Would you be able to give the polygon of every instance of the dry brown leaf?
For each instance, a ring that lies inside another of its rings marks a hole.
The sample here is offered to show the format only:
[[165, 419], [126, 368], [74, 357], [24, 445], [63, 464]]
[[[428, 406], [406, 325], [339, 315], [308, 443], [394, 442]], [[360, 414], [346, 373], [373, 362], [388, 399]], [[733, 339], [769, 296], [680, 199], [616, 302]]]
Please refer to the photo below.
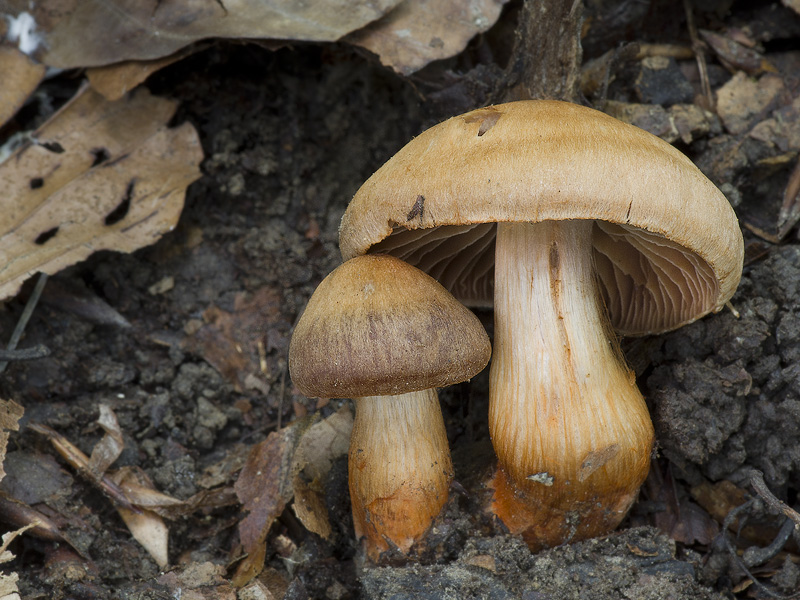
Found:
[[20, 600], [17, 584], [19, 578], [17, 573], [12, 573], [10, 574], [0, 574], [0, 600]]
[[24, 409], [12, 400], [4, 400], [0, 399], [0, 481], [5, 477], [5, 471], [3, 465], [5, 459], [7, 443], [9, 436], [9, 431], [18, 431], [19, 427], [18, 421], [24, 415]]
[[776, 101], [785, 90], [785, 85], [780, 77], [770, 74], [765, 75], [756, 80], [740, 71], [717, 90], [717, 111], [727, 130], [734, 134], [744, 133], [756, 123], [762, 120], [771, 109]]
[[[730, 512], [745, 503], [749, 498], [748, 492], [727, 480], [712, 483], [704, 481], [689, 490], [694, 500], [712, 516], [716, 522], [722, 525]], [[749, 519], [742, 527], [736, 518], [730, 525], [730, 530], [748, 542], [763, 546], [767, 546], [775, 539], [778, 529], [773, 523], [759, 522]]]
[[30, 534], [40, 538], [56, 541], [71, 543], [63, 534], [56, 523], [39, 511], [34, 509], [24, 502], [8, 495], [4, 491], [0, 491], [0, 514], [2, 514], [4, 523], [14, 526], [27, 528], [34, 527]]
[[249, 451], [248, 447], [241, 443], [233, 446], [233, 448], [227, 451], [221, 460], [205, 468], [201, 476], [197, 481], [197, 485], [203, 488], [208, 489], [227, 484], [235, 472], [240, 471], [246, 460], [247, 455]]
[[800, 14], [800, 0], [782, 0], [782, 3], [793, 10], [797, 13]]
[[[295, 494], [294, 483], [300, 482], [302, 493], [307, 491], [306, 503], [301, 498], [299, 516], [310, 530], [330, 534], [330, 526], [319, 482], [330, 469], [335, 458], [346, 452], [353, 418], [348, 406], [342, 409], [324, 421], [318, 421], [317, 415], [296, 421], [285, 429], [270, 433], [266, 440], [253, 447], [235, 485], [236, 493], [244, 507], [249, 513], [239, 524], [240, 541], [247, 556], [240, 562], [233, 578], [234, 585], [242, 587], [259, 574], [263, 567], [266, 554], [266, 538], [272, 524]], [[303, 477], [311, 480], [313, 486], [304, 483]]]
[[89, 469], [98, 476], [101, 476], [116, 460], [122, 452], [124, 448], [123, 436], [116, 417], [113, 411], [108, 405], [100, 404], [99, 411], [98, 424], [105, 430], [105, 435], [94, 445], [89, 461]]
[[763, 72], [776, 72], [776, 68], [766, 60], [761, 53], [738, 42], [730, 37], [707, 30], [699, 29], [698, 32], [704, 41], [710, 46], [722, 63], [732, 71], [743, 70], [752, 76]]
[[353, 422], [353, 415], [348, 404], [326, 419], [311, 426], [299, 442], [293, 461], [293, 471], [294, 509], [297, 516], [306, 528], [326, 539], [330, 538], [332, 531], [326, 505], [324, 501], [325, 491], [323, 483], [335, 460], [339, 457], [347, 454]]
[[121, 490], [107, 475], [98, 475], [89, 468], [89, 457], [63, 436], [48, 426], [32, 422], [27, 426], [33, 431], [47, 437], [58, 453], [74, 468], [83, 476], [98, 487], [107, 496], [126, 508], [132, 507]]
[[[0, 600], [21, 600], [18, 592], [17, 583], [19, 578], [17, 572], [13, 572], [8, 574], [0, 574]], [[23, 533], [27, 530], [37, 525], [37, 523], [33, 523], [17, 530], [5, 533], [2, 537], [2, 544], [0, 544], [0, 564], [8, 562], [14, 559], [14, 555], [7, 549], [9, 544], [19, 535]]]
[[15, 16], [28, 10], [36, 23], [35, 33], [43, 39], [35, 56], [49, 66], [64, 68], [99, 66], [132, 59], [149, 60], [166, 56], [195, 41], [207, 38], [253, 38], [322, 41], [333, 41], [381, 17], [396, 4], [399, 0], [320, 0], [304, 2], [286, 2], [279, 0], [230, 0], [216, 2], [207, 0], [186, 0], [171, 2], [128, 0], [84, 0], [66, 3], [61, 0], [40, 0], [32, 4], [27, 0], [6, 0], [6, 13]]
[[152, 482], [143, 470], [138, 467], [128, 466], [122, 468], [110, 475], [110, 479], [119, 486], [125, 496], [132, 505], [154, 509], [162, 507], [182, 506], [184, 502], [156, 490]]
[[238, 524], [241, 543], [247, 556], [239, 564], [232, 581], [236, 587], [241, 587], [247, 583], [263, 569], [266, 552], [266, 537], [273, 522], [281, 513], [292, 497], [293, 457], [300, 440], [314, 419], [310, 417], [296, 421], [284, 429], [270, 433], [267, 439], [253, 447], [235, 485], [237, 495], [248, 515]]
[[161, 517], [154, 512], [147, 510], [137, 512], [118, 506], [117, 511], [125, 523], [134, 538], [150, 555], [159, 567], [163, 569], [168, 565], [168, 542], [169, 530]]
[[184, 600], [237, 600], [236, 592], [227, 580], [224, 566], [206, 562], [202, 563], [191, 562], [181, 571], [174, 570], [160, 576], [157, 581], [170, 592], [169, 597]]
[[105, 249], [129, 252], [152, 243], [174, 227], [182, 209], [186, 187], [200, 176], [199, 165], [202, 153], [196, 132], [189, 123], [169, 130], [166, 126], [175, 109], [174, 102], [154, 97], [143, 89], [117, 102], [109, 102], [87, 86], [35, 134], [33, 140], [0, 165], [0, 186], [4, 191], [4, 210], [0, 217], [0, 299], [15, 294], [24, 280], [38, 271], [51, 274], [83, 259], [95, 251]]
[[432, 61], [452, 57], [462, 51], [473, 36], [489, 29], [498, 19], [505, 0], [458, 0], [447, 2], [432, 0], [405, 0], [383, 18], [349, 35], [346, 41], [370, 50], [379, 56], [381, 63], [404, 75], [417, 71]]
[[17, 111], [36, 88], [44, 77], [46, 69], [44, 65], [37, 63], [15, 47], [5, 46], [0, 46], [0, 70], [3, 80], [0, 86], [0, 126], [7, 122]]
[[211, 510], [228, 506], [233, 506], [239, 503], [232, 485], [208, 490], [203, 490], [193, 495], [189, 498], [177, 504], [171, 506], [163, 505], [153, 508], [154, 512], [168, 519], [176, 519], [189, 514], [202, 510]]
[[247, 378], [263, 379], [258, 348], [259, 343], [269, 347], [270, 330], [282, 327], [288, 330], [289, 324], [280, 313], [281, 296], [274, 288], [265, 287], [248, 294], [237, 294], [234, 300], [234, 312], [230, 313], [215, 306], [209, 307], [203, 314], [205, 325], [184, 340], [183, 345], [187, 350], [200, 355], [235, 386], [238, 391], [254, 386]]
[[32, 523], [13, 531], [7, 532], [2, 535], [2, 544], [0, 544], [0, 564], [8, 562], [13, 559], [13, 555], [8, 551], [8, 547], [13, 540], [18, 536], [37, 525], [37, 523]]
[[91, 86], [108, 100], [113, 101], [120, 99], [127, 93], [143, 82], [153, 73], [188, 56], [197, 50], [197, 46], [192, 46], [165, 57], [149, 61], [127, 61], [105, 66], [91, 68], [87, 70], [86, 75]]
[[[168, 544], [169, 530], [161, 517], [152, 510], [143, 509], [136, 511], [120, 506], [115, 506], [118, 512], [133, 536], [147, 551], [162, 569], [168, 565]], [[120, 470], [111, 475], [111, 479], [117, 484], [131, 503], [140, 507], [180, 504], [180, 501], [160, 493], [154, 489], [148, 477], [139, 468], [127, 467]]]

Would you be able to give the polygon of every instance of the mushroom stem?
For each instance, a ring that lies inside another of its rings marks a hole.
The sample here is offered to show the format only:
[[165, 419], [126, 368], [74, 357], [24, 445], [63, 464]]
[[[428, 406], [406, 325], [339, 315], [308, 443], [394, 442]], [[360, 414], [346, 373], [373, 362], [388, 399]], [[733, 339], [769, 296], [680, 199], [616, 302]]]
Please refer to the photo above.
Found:
[[414, 542], [423, 536], [447, 500], [453, 473], [448, 443], [436, 389], [427, 389], [394, 396], [371, 396], [355, 398], [356, 411], [349, 454], [349, 482], [356, 536], [366, 538], [367, 552], [374, 560], [392, 544], [406, 554]]
[[628, 510], [648, 472], [654, 433], [648, 410], [614, 338], [596, 281], [592, 255], [592, 220], [498, 224], [495, 265], [495, 334], [490, 380], [490, 433], [499, 460], [493, 509], [513, 533], [521, 533], [532, 550], [599, 535], [615, 528]]

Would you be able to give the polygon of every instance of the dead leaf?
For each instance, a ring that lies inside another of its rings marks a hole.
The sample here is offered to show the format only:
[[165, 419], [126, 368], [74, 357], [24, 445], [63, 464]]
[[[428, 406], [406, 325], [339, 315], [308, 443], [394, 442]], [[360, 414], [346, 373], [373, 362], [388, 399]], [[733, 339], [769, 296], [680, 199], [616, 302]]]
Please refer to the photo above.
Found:
[[335, 460], [348, 452], [353, 421], [353, 415], [349, 404], [344, 404], [341, 409], [326, 419], [311, 426], [299, 442], [294, 458], [292, 467], [293, 473], [294, 509], [298, 518], [308, 530], [313, 532], [328, 540], [332, 533], [327, 508], [324, 500], [325, 494], [323, 483]]
[[264, 375], [259, 354], [259, 346], [269, 342], [270, 331], [279, 328], [288, 330], [289, 324], [280, 313], [281, 296], [274, 288], [264, 287], [250, 294], [240, 293], [234, 298], [234, 312], [230, 313], [215, 306], [209, 307], [203, 315], [206, 324], [185, 339], [183, 343], [184, 348], [201, 356], [227, 379], [232, 383], [238, 392], [248, 388], [248, 378], [257, 377], [263, 380]]
[[87, 70], [86, 75], [91, 86], [109, 101], [116, 101], [145, 81], [150, 75], [159, 70], [189, 56], [200, 49], [197, 45], [181, 50], [168, 56], [149, 61], [127, 61], [105, 66], [91, 68]]
[[24, 409], [12, 400], [4, 400], [0, 399], [0, 481], [5, 475], [5, 471], [3, 465], [6, 453], [6, 449], [9, 436], [8, 431], [19, 431], [19, 421], [24, 413]]
[[45, 74], [45, 66], [37, 63], [18, 49], [10, 46], [0, 46], [0, 71], [3, 75], [3, 82], [0, 86], [0, 126], [6, 123], [18, 110], [43, 79]]
[[278, 0], [246, 0], [219, 2], [200, 0], [185, 0], [172, 2], [121, 0], [87, 0], [65, 3], [61, 0], [40, 0], [32, 4], [25, 0], [9, 0], [5, 2], [7, 14], [16, 16], [28, 11], [35, 25], [35, 33], [42, 40], [34, 55], [48, 66], [67, 68], [98, 66], [129, 60], [150, 60], [169, 55], [197, 40], [208, 38], [251, 38], [320, 41], [333, 41], [379, 18], [397, 4], [398, 0], [375, 0], [355, 2], [351, 0], [321, 0], [305, 2], [285, 2]]
[[152, 243], [174, 227], [182, 209], [186, 187], [200, 176], [198, 166], [203, 154], [196, 133], [189, 123], [169, 130], [166, 126], [175, 109], [174, 102], [154, 97], [144, 90], [116, 102], [108, 102], [90, 88], [86, 87], [34, 134], [32, 142], [25, 145], [0, 166], [0, 185], [4, 190], [4, 210], [0, 217], [0, 299], [15, 294], [22, 282], [38, 270], [51, 274], [81, 260], [95, 251], [105, 249], [129, 252]]
[[10, 574], [0, 574], [0, 600], [21, 600], [18, 591], [17, 583], [19, 579], [18, 574], [14, 572]]
[[[115, 506], [118, 512], [134, 538], [144, 547], [160, 568], [164, 569], [168, 564], [168, 544], [169, 530], [161, 517], [156, 512], [144, 509], [136, 511], [120, 506]], [[112, 475], [112, 479], [123, 491], [131, 503], [140, 506], [151, 506], [166, 502], [171, 504], [180, 503], [180, 501], [160, 493], [155, 490], [147, 477], [140, 469], [130, 467], [121, 469]]]
[[148, 553], [160, 568], [164, 569], [168, 564], [168, 540], [169, 530], [161, 517], [152, 511], [143, 510], [138, 513], [118, 505], [117, 511], [134, 538]]
[[119, 486], [125, 496], [131, 504], [139, 507], [155, 509], [163, 507], [182, 506], [184, 502], [156, 490], [151, 480], [141, 468], [132, 466], [127, 466], [121, 468], [110, 475], [110, 479]]
[[160, 576], [157, 581], [170, 592], [169, 598], [179, 598], [183, 600], [237, 600], [236, 592], [227, 580], [224, 567], [210, 562], [192, 562], [182, 570], [171, 571]]
[[664, 507], [653, 514], [653, 524], [672, 539], [688, 545], [697, 544], [709, 545], [720, 530], [709, 513], [686, 497], [681, 488], [677, 486], [669, 471], [663, 472], [659, 467], [654, 465], [645, 483], [646, 489], [650, 500]]
[[74, 468], [89, 481], [96, 485], [103, 493], [123, 507], [132, 509], [132, 506], [118, 486], [107, 475], [95, 473], [89, 466], [89, 458], [78, 448], [63, 436], [48, 426], [32, 422], [27, 426], [33, 431], [47, 437], [58, 453]]
[[113, 464], [122, 452], [124, 448], [124, 443], [122, 433], [115, 414], [109, 406], [104, 404], [100, 404], [98, 422], [105, 432], [103, 438], [94, 445], [89, 461], [89, 469], [99, 477], [104, 474], [109, 467]]
[[64, 536], [57, 525], [50, 519], [24, 502], [8, 495], [0, 490], [0, 514], [3, 518], [3, 522], [19, 527], [32, 528], [31, 534], [43, 539], [71, 543]]
[[507, 0], [460, 0], [449, 2], [441, 2], [434, 0], [404, 0], [383, 18], [349, 35], [346, 41], [371, 51], [378, 55], [382, 64], [390, 67], [400, 74], [407, 75], [420, 69], [432, 61], [452, 57], [462, 51], [472, 37], [489, 29], [498, 19], [503, 6]]
[[8, 551], [8, 547], [13, 540], [18, 536], [37, 525], [35, 522], [13, 531], [7, 532], [2, 535], [2, 544], [0, 544], [0, 564], [8, 562], [13, 559], [13, 555]]
[[[73, 466], [114, 500], [115, 507], [134, 538], [142, 545], [161, 568], [168, 566], [168, 541], [169, 531], [161, 516], [174, 518], [206, 506], [211, 507], [231, 505], [231, 494], [224, 490], [207, 490], [196, 495], [186, 502], [174, 498], [156, 490], [152, 482], [143, 470], [137, 467], [125, 467], [107, 475], [90, 468], [90, 459], [68, 440], [48, 427], [31, 423], [30, 428], [47, 436], [62, 456]], [[115, 447], [121, 450], [121, 432], [113, 411], [108, 407], [101, 407], [101, 414], [98, 421], [107, 433], [91, 453], [93, 458], [98, 454], [97, 447], [108, 448], [100, 453], [105, 457], [100, 461], [101, 465], [116, 453]]]
[[[9, 574], [0, 574], [0, 600], [20, 600], [17, 585], [19, 578], [17, 572], [13, 572]], [[15, 558], [13, 554], [7, 549], [9, 545], [15, 538], [23, 533], [27, 530], [37, 525], [37, 523], [32, 523], [17, 530], [5, 533], [2, 537], [2, 543], [0, 546], [0, 564], [9, 562]]]
[[604, 112], [624, 122], [634, 125], [651, 133], [670, 143], [680, 140], [687, 144], [691, 143], [695, 137], [702, 137], [708, 134], [712, 128], [712, 115], [698, 106], [685, 104], [676, 104], [666, 108], [659, 105], [620, 102], [616, 101], [609, 101], [605, 103]]
[[293, 496], [292, 483], [293, 476], [292, 467], [294, 453], [303, 434], [313, 422], [313, 417], [296, 421], [284, 429], [270, 433], [267, 439], [253, 447], [234, 487], [241, 503], [248, 514], [239, 524], [240, 540], [247, 557], [239, 563], [232, 581], [236, 587], [242, 587], [260, 572], [263, 567], [266, 554], [266, 537], [273, 522], [281, 513]]
[[768, 62], [759, 52], [742, 44], [731, 38], [708, 30], [699, 29], [698, 32], [702, 38], [711, 48], [723, 64], [733, 72], [741, 70], [751, 75], [755, 75], [765, 72], [776, 72], [775, 67]]
[[[722, 525], [731, 510], [745, 503], [749, 498], [749, 493], [727, 480], [712, 483], [704, 481], [690, 489], [691, 495], [697, 503], [709, 513], [718, 524]], [[730, 530], [750, 543], [762, 546], [767, 546], [775, 539], [778, 529], [773, 523], [757, 522], [750, 518], [741, 528], [737, 518], [730, 524]]]
[[782, 3], [793, 10], [797, 13], [800, 14], [800, 0], [782, 0]]
[[727, 130], [734, 134], [744, 133], [756, 123], [762, 120], [772, 108], [785, 89], [782, 79], [776, 75], [768, 74], [756, 80], [750, 77], [743, 71], [739, 71], [727, 82], [717, 90], [717, 111]]
[[198, 485], [203, 488], [208, 489], [225, 484], [229, 481], [234, 473], [241, 470], [245, 462], [250, 449], [243, 444], [237, 444], [231, 449], [226, 451], [225, 455], [220, 461], [205, 468], [201, 476], [197, 481]]

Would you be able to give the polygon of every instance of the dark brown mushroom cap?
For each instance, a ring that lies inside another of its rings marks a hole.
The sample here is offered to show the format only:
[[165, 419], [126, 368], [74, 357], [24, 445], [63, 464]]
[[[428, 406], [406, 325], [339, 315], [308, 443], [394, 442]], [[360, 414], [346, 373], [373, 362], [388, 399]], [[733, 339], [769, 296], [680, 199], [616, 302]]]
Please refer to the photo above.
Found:
[[355, 258], [344, 263], [327, 276], [316, 289], [296, 327], [290, 343], [289, 366], [292, 379], [302, 393], [310, 397], [356, 397], [399, 394], [444, 386], [467, 380], [482, 370], [488, 362], [491, 352], [489, 339], [479, 320], [435, 280], [421, 271], [396, 258], [384, 255], [369, 255]]
[[738, 285], [743, 261], [743, 242], [736, 215], [722, 193], [680, 152], [657, 137], [592, 109], [557, 101], [521, 101], [485, 108], [451, 118], [413, 139], [371, 177], [356, 194], [343, 217], [340, 229], [340, 246], [344, 260], [369, 252], [393, 254], [431, 274], [460, 300], [472, 306], [492, 306], [496, 222], [539, 222], [549, 220], [579, 219], [596, 221], [593, 234], [595, 264], [612, 323], [623, 334], [655, 333], [675, 328], [723, 307]]

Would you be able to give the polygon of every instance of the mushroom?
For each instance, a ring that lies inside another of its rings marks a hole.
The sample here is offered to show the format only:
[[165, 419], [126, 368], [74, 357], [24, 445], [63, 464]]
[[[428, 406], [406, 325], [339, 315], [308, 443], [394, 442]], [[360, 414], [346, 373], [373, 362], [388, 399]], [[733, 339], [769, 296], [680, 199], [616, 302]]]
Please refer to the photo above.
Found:
[[399, 151], [358, 190], [342, 219], [339, 245], [345, 260], [371, 251], [395, 255], [431, 274], [468, 306], [494, 306], [495, 324], [490, 382], [490, 432], [498, 460], [492, 508], [512, 532], [521, 533], [532, 550], [597, 535], [616, 528], [628, 510], [648, 472], [654, 435], [647, 408], [613, 334], [644, 335], [668, 331], [720, 310], [731, 297], [742, 275], [743, 243], [736, 216], [723, 194], [682, 153], [653, 135], [592, 109], [557, 101], [521, 101], [480, 109], [452, 118], [424, 132]]
[[450, 453], [436, 388], [464, 381], [481, 371], [489, 362], [491, 347], [481, 321], [430, 276], [394, 257], [381, 255], [355, 257], [335, 269], [318, 285], [296, 327], [290, 343], [289, 366], [294, 384], [308, 397], [353, 397], [356, 412], [349, 453], [349, 483], [356, 537], [365, 538], [368, 555], [374, 559], [393, 545], [405, 554], [426, 532], [446, 501], [453, 474]]

